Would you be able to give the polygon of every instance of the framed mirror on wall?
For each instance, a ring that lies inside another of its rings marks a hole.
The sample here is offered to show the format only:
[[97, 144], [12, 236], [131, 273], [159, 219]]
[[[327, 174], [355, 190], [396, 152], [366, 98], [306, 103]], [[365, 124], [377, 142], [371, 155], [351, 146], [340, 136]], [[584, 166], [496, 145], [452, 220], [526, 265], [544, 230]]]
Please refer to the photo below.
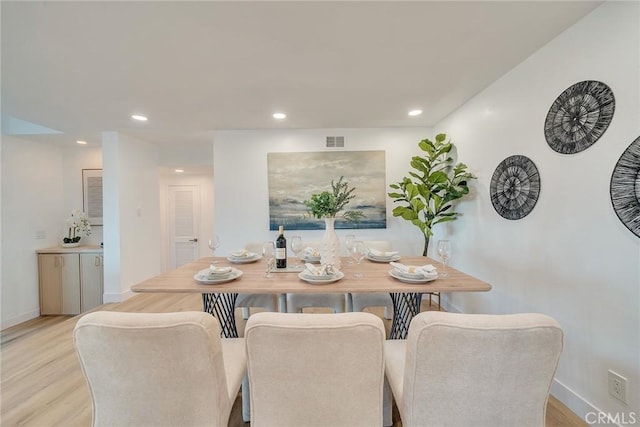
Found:
[[83, 210], [87, 215], [92, 226], [103, 226], [103, 196], [102, 173], [102, 169], [82, 169], [83, 189]]

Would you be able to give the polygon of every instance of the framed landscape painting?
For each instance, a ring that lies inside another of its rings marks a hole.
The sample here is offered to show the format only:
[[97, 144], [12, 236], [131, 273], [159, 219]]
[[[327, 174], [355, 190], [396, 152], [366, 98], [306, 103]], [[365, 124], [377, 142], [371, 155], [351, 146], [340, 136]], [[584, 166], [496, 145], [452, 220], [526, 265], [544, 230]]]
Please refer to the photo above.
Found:
[[305, 230], [324, 229], [324, 221], [311, 217], [304, 203], [313, 194], [331, 190], [331, 180], [338, 181], [342, 175], [350, 187], [356, 187], [353, 193], [356, 197], [346, 206], [346, 210], [359, 210], [366, 216], [358, 222], [348, 222], [338, 217], [334, 228], [386, 228], [386, 196], [385, 151], [340, 151], [338, 152], [267, 153], [269, 200], [270, 230], [277, 230], [279, 225], [283, 225], [286, 230]]

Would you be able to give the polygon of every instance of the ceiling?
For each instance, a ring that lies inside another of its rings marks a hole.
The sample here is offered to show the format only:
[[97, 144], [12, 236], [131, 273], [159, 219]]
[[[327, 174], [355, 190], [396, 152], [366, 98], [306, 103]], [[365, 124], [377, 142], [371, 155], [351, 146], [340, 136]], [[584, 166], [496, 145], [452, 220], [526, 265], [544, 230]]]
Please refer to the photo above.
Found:
[[[1, 1], [1, 58], [3, 133], [12, 133], [7, 118], [12, 117], [62, 132], [30, 137], [65, 142], [80, 138], [100, 142], [100, 131], [119, 131], [159, 143], [183, 144], [209, 142], [213, 130], [300, 128], [357, 128], [409, 126], [432, 126], [598, 6], [601, 2], [448, 1], [300, 2], [239, 1], [229, 2], [49, 2]], [[147, 123], [134, 122], [129, 115], [137, 113], [149, 116]], [[277, 110], [289, 114], [284, 121], [275, 121], [270, 115]], [[425, 112], [421, 116], [409, 117], [406, 112], [417, 107]]]

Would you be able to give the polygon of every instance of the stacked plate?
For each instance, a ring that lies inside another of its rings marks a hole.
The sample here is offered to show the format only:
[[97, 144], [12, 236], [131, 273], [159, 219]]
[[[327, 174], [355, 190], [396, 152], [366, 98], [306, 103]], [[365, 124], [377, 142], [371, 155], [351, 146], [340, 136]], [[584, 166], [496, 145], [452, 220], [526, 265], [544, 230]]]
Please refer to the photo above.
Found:
[[257, 261], [261, 259], [261, 255], [245, 250], [237, 251], [232, 252], [230, 256], [226, 259], [232, 263], [239, 264], [251, 263]]
[[371, 250], [366, 253], [366, 258], [371, 261], [385, 263], [392, 262], [400, 260], [400, 257], [397, 251], [389, 252], [373, 251]]
[[423, 267], [405, 266], [398, 263], [389, 273], [391, 276], [405, 283], [414, 284], [423, 284], [434, 280], [438, 278], [437, 270], [433, 269], [426, 269]]
[[301, 261], [306, 262], [314, 263], [318, 263], [321, 261], [321, 257], [320, 253], [316, 250], [310, 247], [309, 247], [304, 250], [300, 257]]
[[206, 269], [200, 271], [194, 275], [194, 279], [201, 284], [218, 284], [233, 281], [244, 274], [239, 270], [232, 267], [214, 267]]
[[305, 269], [297, 276], [301, 279], [309, 283], [314, 284], [326, 284], [335, 282], [343, 278], [344, 274], [339, 271], [333, 271], [332, 267], [331, 269], [326, 268], [327, 266], [318, 267], [308, 264]]

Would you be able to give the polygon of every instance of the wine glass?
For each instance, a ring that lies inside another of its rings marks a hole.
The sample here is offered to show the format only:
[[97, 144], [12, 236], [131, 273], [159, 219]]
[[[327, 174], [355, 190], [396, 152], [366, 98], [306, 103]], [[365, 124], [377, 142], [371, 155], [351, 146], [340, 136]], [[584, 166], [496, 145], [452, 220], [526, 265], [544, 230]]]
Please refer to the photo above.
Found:
[[265, 277], [270, 278], [272, 277], [271, 272], [273, 263], [275, 259], [275, 243], [272, 241], [267, 241], [263, 243], [262, 249], [262, 253], [267, 263]]
[[294, 267], [298, 268], [302, 267], [302, 266], [299, 254], [303, 249], [302, 239], [301, 236], [295, 235], [290, 237], [290, 247], [292, 252], [297, 259], [298, 257], [298, 264]]
[[446, 264], [449, 259], [451, 255], [451, 242], [448, 240], [438, 240], [437, 250], [438, 254], [442, 262], [443, 268], [443, 272], [438, 276], [443, 277], [448, 277], [449, 274], [446, 271]]
[[[361, 262], [365, 255], [366, 247], [363, 241], [359, 240], [354, 240], [352, 248], [351, 255], [356, 265], [356, 269], [359, 269], [360, 262]], [[354, 274], [354, 276], [359, 278], [364, 276], [361, 272], [357, 271]]]
[[[345, 244], [347, 251], [347, 253], [351, 255], [353, 250], [353, 246], [355, 239], [355, 235], [353, 234], [349, 234], [345, 236]], [[349, 260], [348, 262], [349, 264], [353, 264], [353, 260]]]
[[215, 253], [216, 249], [220, 246], [220, 240], [218, 235], [216, 234], [213, 238], [208, 240], [208, 245], [209, 247], [212, 251], [214, 256], [213, 257], [211, 264], [213, 264], [217, 263], [217, 262], [215, 258]]

